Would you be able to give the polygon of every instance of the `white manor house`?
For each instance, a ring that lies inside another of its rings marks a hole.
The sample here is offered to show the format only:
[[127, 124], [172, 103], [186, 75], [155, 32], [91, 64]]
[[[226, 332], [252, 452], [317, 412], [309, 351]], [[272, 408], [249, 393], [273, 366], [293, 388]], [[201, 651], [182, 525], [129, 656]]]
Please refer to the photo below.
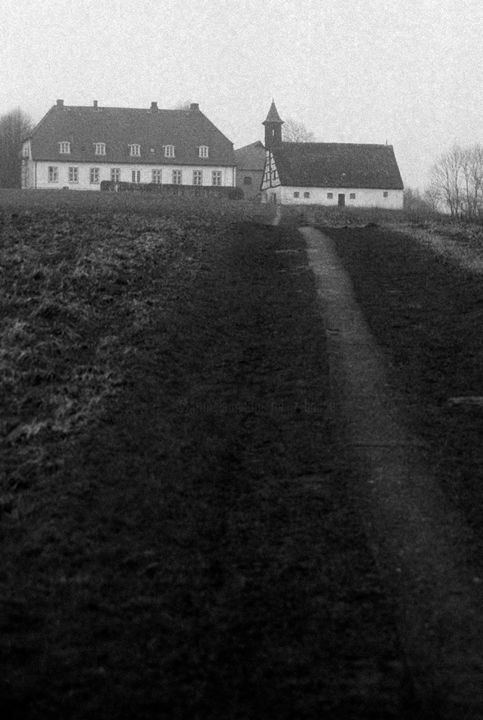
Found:
[[236, 164], [233, 145], [200, 110], [198, 104], [193, 103], [187, 108], [170, 110], [158, 108], [157, 102], [152, 102], [150, 108], [129, 108], [101, 107], [95, 100], [92, 106], [65, 106], [63, 100], [57, 100], [24, 142], [22, 148], [22, 189], [49, 189], [100, 190], [102, 181], [175, 185], [236, 187]]

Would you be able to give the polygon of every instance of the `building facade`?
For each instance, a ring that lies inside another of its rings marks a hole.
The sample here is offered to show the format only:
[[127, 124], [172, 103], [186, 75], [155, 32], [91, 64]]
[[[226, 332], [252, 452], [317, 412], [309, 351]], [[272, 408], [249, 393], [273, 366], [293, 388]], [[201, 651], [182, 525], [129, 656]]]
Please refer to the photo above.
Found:
[[260, 189], [263, 175], [265, 160], [265, 149], [262, 141], [257, 141], [235, 150], [235, 155], [237, 166], [237, 186], [242, 190], [244, 199], [254, 199], [261, 197], [261, 191]]
[[100, 107], [96, 101], [90, 106], [65, 106], [62, 100], [58, 100], [56, 105], [51, 108], [22, 145], [22, 189], [51, 189], [100, 190], [101, 181], [200, 186], [236, 187], [236, 166], [233, 145], [193, 103], [188, 109], [176, 110], [159, 109], [155, 101], [146, 109]]
[[377, 207], [389, 209], [401, 209], [403, 205], [403, 184], [392, 145], [338, 143], [282, 142], [282, 121], [273, 101], [264, 124], [266, 153], [261, 189], [263, 201], [284, 204], [313, 204], [344, 207]]

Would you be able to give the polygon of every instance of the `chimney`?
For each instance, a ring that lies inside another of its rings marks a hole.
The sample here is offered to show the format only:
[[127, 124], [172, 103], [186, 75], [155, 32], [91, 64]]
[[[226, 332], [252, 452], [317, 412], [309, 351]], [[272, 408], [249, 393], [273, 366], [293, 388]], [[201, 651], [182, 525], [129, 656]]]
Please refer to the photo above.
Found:
[[158, 105], [156, 101], [152, 101], [151, 104], [151, 111], [153, 111], [154, 112], [158, 110]]
[[191, 103], [190, 105], [190, 109], [191, 111], [195, 111], [199, 110], [199, 104], [197, 103]]
[[99, 101], [95, 100], [94, 99], [93, 104], [94, 109], [98, 109], [98, 102]]
[[64, 108], [64, 103], [63, 99], [57, 99], [56, 104], [57, 104], [57, 108], [62, 109]]

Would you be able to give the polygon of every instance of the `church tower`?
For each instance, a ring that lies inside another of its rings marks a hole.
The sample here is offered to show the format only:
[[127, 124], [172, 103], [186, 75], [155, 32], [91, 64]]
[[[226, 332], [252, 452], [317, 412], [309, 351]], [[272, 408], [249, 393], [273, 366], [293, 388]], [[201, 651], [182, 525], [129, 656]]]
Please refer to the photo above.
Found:
[[282, 128], [283, 122], [280, 117], [273, 99], [266, 119], [263, 123], [265, 127], [265, 145], [266, 149], [270, 149], [276, 145], [281, 144], [282, 140]]

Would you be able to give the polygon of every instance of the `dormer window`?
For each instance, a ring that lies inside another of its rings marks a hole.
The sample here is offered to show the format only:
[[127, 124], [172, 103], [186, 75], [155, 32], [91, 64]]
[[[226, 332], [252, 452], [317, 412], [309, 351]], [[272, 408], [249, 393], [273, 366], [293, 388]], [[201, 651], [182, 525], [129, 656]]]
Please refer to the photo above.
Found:
[[130, 144], [129, 147], [129, 152], [130, 156], [140, 156], [141, 152], [141, 146], [138, 144]]
[[98, 155], [106, 155], [106, 147], [105, 143], [94, 143], [95, 150], [95, 154]]
[[175, 146], [173, 145], [165, 145], [164, 148], [164, 156], [167, 157], [175, 157]]
[[70, 146], [70, 142], [66, 141], [62, 141], [60, 142], [59, 143], [59, 152], [62, 154], [70, 154], [71, 151]]
[[199, 145], [198, 151], [199, 149], [199, 157], [202, 158], [208, 158], [209, 156], [209, 147], [204, 145], [200, 146]]

